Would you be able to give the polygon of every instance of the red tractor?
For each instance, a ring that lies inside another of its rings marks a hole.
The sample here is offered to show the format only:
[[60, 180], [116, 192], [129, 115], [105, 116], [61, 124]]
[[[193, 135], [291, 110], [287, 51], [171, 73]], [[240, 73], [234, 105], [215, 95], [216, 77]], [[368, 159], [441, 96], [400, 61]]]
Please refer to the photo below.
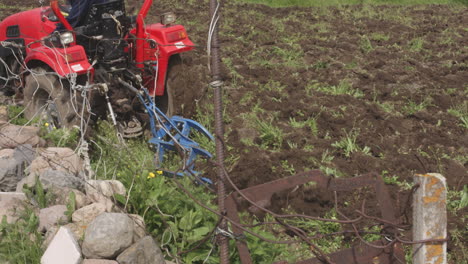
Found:
[[[27, 118], [46, 117], [54, 127], [69, 127], [83, 124], [89, 120], [108, 115], [115, 124], [120, 123], [131, 135], [139, 129], [136, 123], [144, 121], [145, 106], [135, 97], [135, 91], [143, 89], [151, 97], [162, 112], [169, 116], [174, 113], [173, 96], [174, 92], [172, 82], [175, 78], [177, 66], [181, 64], [180, 53], [191, 50], [193, 45], [183, 26], [174, 24], [175, 16], [171, 13], [161, 14], [161, 23], [145, 24], [144, 20], [152, 4], [153, 0], [145, 0], [141, 9], [136, 17], [127, 16], [125, 9], [124, 0], [112, 0], [103, 4], [95, 4], [89, 10], [82, 26], [72, 28], [64, 16], [70, 7], [58, 5], [57, 0], [52, 0], [50, 7], [43, 7], [15, 14], [4, 19], [0, 24], [0, 86], [12, 88], [24, 96], [25, 114]], [[55, 31], [58, 23], [62, 23], [66, 31]]]

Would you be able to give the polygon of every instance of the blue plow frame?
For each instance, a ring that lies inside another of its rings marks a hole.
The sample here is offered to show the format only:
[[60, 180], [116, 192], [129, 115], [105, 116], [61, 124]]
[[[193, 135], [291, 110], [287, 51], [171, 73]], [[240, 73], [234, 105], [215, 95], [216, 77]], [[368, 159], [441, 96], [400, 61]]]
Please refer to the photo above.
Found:
[[195, 171], [195, 161], [199, 155], [206, 158], [212, 158], [211, 153], [204, 149], [196, 142], [189, 137], [193, 131], [197, 131], [211, 140], [215, 140], [205, 127], [196, 121], [178, 116], [168, 117], [156, 106], [146, 89], [142, 89], [144, 94], [136, 93], [139, 99], [145, 107], [147, 112], [150, 117], [150, 127], [153, 138], [149, 139], [149, 143], [153, 145], [156, 152], [155, 160], [158, 165], [164, 163], [164, 158], [168, 151], [177, 152], [182, 152], [184, 163], [183, 172], [171, 172], [163, 170], [163, 175], [171, 177], [176, 176], [182, 177], [187, 174], [194, 176], [205, 183], [212, 184], [210, 179], [203, 177], [199, 177], [199, 172]]

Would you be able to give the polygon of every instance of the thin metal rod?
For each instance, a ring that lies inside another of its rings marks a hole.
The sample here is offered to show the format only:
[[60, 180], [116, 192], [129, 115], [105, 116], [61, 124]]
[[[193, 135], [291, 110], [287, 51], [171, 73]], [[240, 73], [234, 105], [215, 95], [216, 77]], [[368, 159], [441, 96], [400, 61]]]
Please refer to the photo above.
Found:
[[[221, 70], [220, 65], [221, 61], [219, 51], [218, 31], [219, 11], [219, 4], [217, 0], [210, 0], [210, 18], [214, 21], [211, 35], [209, 39], [211, 42], [210, 60], [211, 68], [210, 66], [212, 81], [210, 86], [214, 88], [215, 128], [216, 158], [218, 164], [224, 164], [224, 135], [223, 118], [222, 87]], [[217, 186], [218, 191], [218, 206], [221, 214], [225, 215], [225, 199], [226, 193], [223, 166], [218, 166], [218, 179]], [[221, 234], [217, 234], [217, 239], [220, 249], [220, 264], [229, 264], [229, 243], [228, 238]], [[218, 226], [222, 230], [227, 230], [227, 221], [223, 218]]]

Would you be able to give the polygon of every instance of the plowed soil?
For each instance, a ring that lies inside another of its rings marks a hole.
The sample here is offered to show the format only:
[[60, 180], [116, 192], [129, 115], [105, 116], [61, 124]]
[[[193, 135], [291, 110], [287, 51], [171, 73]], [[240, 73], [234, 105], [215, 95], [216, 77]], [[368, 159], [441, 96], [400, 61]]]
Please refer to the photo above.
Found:
[[[467, 182], [468, 129], [459, 116], [453, 115], [453, 109], [459, 109], [466, 118], [468, 109], [468, 8], [443, 6], [419, 6], [409, 7], [387, 6], [349, 6], [325, 8], [270, 8], [265, 6], [226, 3], [223, 10], [223, 18], [220, 36], [225, 75], [226, 123], [228, 154], [239, 158], [230, 162], [230, 174], [239, 187], [245, 188], [311, 169], [333, 168], [336, 177], [348, 177], [373, 172], [389, 177], [396, 177], [400, 183], [412, 183], [414, 173], [438, 172], [445, 176], [450, 190], [459, 192]], [[205, 65], [207, 61], [203, 48], [206, 44], [206, 28], [199, 26], [209, 24], [206, 7], [201, 4], [176, 12], [184, 19], [198, 22], [194, 25], [186, 23], [189, 34], [201, 48], [184, 56], [190, 72], [187, 78], [193, 81], [190, 90], [205, 92], [209, 77]], [[303, 189], [295, 192], [286, 192], [276, 197], [272, 204], [273, 209], [289, 208], [312, 215], [322, 215], [333, 206], [333, 195], [315, 190]], [[268, 121], [283, 132], [283, 142], [268, 142], [255, 120]], [[357, 151], [347, 155], [333, 144], [352, 134], [356, 134], [356, 144], [362, 149], [367, 146], [368, 152]], [[355, 197], [368, 197], [369, 212], [379, 215], [378, 207], [370, 205], [376, 197], [370, 193], [349, 193], [340, 198], [358, 208], [362, 200]], [[388, 185], [398, 211], [403, 211], [409, 191], [401, 185]], [[449, 231], [461, 230], [466, 237], [465, 207], [455, 215], [449, 211]], [[453, 263], [461, 262], [465, 255], [450, 241], [449, 246]], [[291, 120], [303, 121], [315, 117], [317, 127], [292, 127]], [[338, 94], [329, 90], [346, 85], [354, 90], [349, 94]], [[168, 10], [178, 7], [167, 4], [161, 9]], [[205, 95], [203, 103], [211, 102], [209, 95]], [[333, 160], [326, 160], [326, 154], [333, 156]], [[409, 209], [406, 221], [411, 224]]]
[[[322, 8], [271, 8], [259, 5], [237, 4], [227, 1], [223, 9], [220, 38], [224, 67], [225, 90], [227, 158], [231, 176], [241, 189], [311, 169], [320, 169], [337, 177], [351, 177], [374, 171], [388, 178], [394, 177], [400, 184], [389, 185], [397, 207], [406, 199], [409, 191], [400, 188], [411, 181], [415, 173], [437, 172], [445, 175], [450, 190], [459, 191], [467, 184], [468, 152], [468, 8], [441, 6], [349, 6]], [[211, 101], [205, 48], [209, 21], [206, 1], [187, 1], [182, 9], [178, 1], [168, 1], [163, 3], [155, 3], [154, 11], [148, 20], [156, 20], [156, 13], [172, 10], [178, 14], [180, 23], [185, 25], [192, 40], [198, 45], [196, 50], [183, 55], [186, 69], [181, 75], [188, 87], [179, 91], [179, 113], [197, 118], [196, 109], [210, 109]], [[280, 195], [272, 206], [276, 209], [290, 207], [297, 211], [317, 215], [329, 210], [334, 206], [328, 194], [317, 195], [304, 191]], [[466, 238], [466, 208], [455, 215], [449, 211], [449, 231], [460, 230]], [[270, 140], [258, 124], [263, 121], [281, 130], [282, 137]], [[358, 150], [347, 153], [335, 143], [354, 136]], [[451, 241], [448, 248], [453, 255], [452, 263], [462, 263], [464, 255]], [[16, 12], [18, 8], [0, 9], [0, 17]], [[315, 125], [293, 125], [311, 119], [315, 120]], [[212, 113], [199, 110], [198, 118]], [[30, 0], [28, 6], [39, 6], [38, 1]], [[16, 1], [2, 0], [6, 4], [18, 5]], [[215, 173], [211, 171], [209, 177], [215, 178]]]

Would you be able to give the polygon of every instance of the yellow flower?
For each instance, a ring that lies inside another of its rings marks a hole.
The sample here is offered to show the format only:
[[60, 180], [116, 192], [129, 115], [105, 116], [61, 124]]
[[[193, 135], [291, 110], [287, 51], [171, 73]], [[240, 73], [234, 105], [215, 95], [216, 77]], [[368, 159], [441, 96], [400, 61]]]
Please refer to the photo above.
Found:
[[50, 126], [48, 125], [50, 124], [46, 122], [44, 125], [46, 127]]
[[159, 175], [162, 175], [163, 173], [164, 172], [159, 170], [155, 172]]
[[153, 178], [156, 176], [154, 173], [150, 172], [147, 177], [148, 179]]

